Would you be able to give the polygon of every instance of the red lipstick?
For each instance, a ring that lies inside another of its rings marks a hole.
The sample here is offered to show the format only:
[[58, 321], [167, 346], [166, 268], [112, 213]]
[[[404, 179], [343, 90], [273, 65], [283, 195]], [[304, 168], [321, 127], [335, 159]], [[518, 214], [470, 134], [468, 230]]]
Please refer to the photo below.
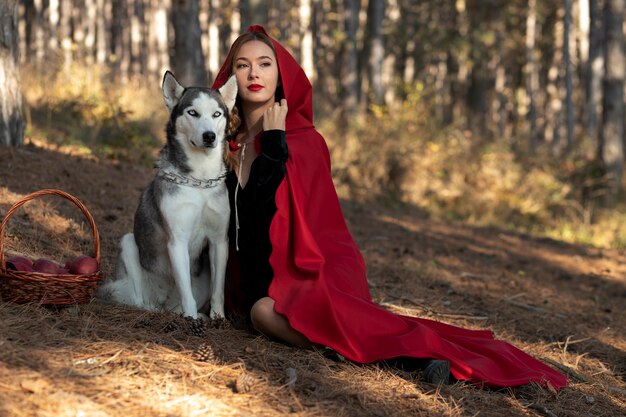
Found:
[[252, 84], [247, 87], [248, 89], [248, 90], [256, 92], [257, 91], [261, 91], [259, 90], [263, 89], [263, 86], [256, 84]]

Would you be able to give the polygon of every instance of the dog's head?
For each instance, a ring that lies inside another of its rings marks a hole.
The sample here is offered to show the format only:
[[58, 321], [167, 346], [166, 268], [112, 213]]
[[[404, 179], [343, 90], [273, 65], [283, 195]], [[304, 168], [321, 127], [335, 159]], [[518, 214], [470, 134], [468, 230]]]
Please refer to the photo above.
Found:
[[210, 148], [221, 147], [230, 113], [234, 106], [237, 94], [237, 85], [235, 77], [231, 77], [218, 91], [209, 88], [193, 87], [185, 88], [179, 83], [171, 72], [167, 71], [164, 76], [162, 86], [164, 101], [170, 113], [170, 118], [167, 129], [168, 137], [172, 136], [194, 148], [206, 149]]

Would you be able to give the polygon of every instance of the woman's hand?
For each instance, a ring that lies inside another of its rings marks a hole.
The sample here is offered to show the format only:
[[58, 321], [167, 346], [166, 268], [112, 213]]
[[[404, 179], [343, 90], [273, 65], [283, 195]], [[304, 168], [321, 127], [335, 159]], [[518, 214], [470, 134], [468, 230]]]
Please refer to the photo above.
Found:
[[271, 106], [266, 109], [263, 116], [263, 130], [285, 130], [285, 124], [286, 118], [288, 111], [287, 103], [286, 99], [282, 99], [280, 103], [276, 102]]

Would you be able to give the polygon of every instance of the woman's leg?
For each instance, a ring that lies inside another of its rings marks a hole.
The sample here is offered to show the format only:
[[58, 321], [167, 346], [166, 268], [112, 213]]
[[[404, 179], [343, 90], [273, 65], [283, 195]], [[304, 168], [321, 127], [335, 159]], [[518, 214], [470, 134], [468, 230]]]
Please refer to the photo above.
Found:
[[278, 313], [274, 309], [275, 301], [269, 297], [265, 297], [258, 300], [253, 306], [251, 310], [251, 320], [254, 327], [260, 332], [269, 337], [276, 338], [295, 346], [306, 348], [310, 348], [314, 345], [301, 333], [292, 328], [286, 317]]

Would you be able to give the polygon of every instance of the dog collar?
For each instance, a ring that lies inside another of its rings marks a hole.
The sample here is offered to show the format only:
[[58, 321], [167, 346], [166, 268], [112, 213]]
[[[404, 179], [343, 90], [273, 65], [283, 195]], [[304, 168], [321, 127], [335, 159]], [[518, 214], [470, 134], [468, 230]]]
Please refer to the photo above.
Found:
[[158, 177], [166, 181], [174, 183], [179, 185], [183, 185], [196, 188], [203, 188], [203, 189], [215, 187], [216, 186], [223, 182], [227, 175], [228, 174], [224, 173], [216, 178], [208, 179], [198, 179], [192, 176], [186, 176], [170, 171], [160, 170], [156, 173]]

